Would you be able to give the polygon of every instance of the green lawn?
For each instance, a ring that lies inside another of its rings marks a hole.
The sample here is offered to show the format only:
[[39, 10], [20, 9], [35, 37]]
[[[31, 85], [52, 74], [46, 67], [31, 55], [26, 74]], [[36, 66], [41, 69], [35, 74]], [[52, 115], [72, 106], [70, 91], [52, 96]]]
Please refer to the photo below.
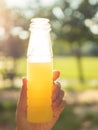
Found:
[[[98, 90], [98, 82], [96, 84], [95, 80], [98, 81], [97, 79], [98, 79], [98, 58], [94, 58], [90, 57], [91, 58], [85, 57], [83, 57], [81, 61], [83, 69], [83, 74], [85, 78], [86, 81], [83, 83], [79, 82], [78, 77], [78, 68], [77, 59], [74, 57], [55, 57], [54, 60], [54, 69], [60, 70], [61, 74], [61, 79], [63, 79], [67, 82], [67, 86], [65, 86], [65, 90], [71, 92], [71, 94], [74, 94], [74, 92], [79, 92], [80, 90], [91, 89], [97, 88]], [[84, 111], [87, 106], [87, 109], [91, 107], [93, 108], [94, 103], [90, 103], [92, 104], [68, 104], [66, 108], [61, 115], [58, 121], [54, 127], [53, 130], [81, 130], [79, 129], [84, 128], [85, 123], [86, 124], [93, 129], [96, 127], [98, 130], [98, 114], [96, 114], [96, 111], [91, 111], [94, 109], [89, 109], [88, 112], [83, 115], [81, 114], [79, 115], [75, 113], [75, 112], [79, 106], [79, 108], [82, 107]], [[15, 117], [16, 117], [15, 113], [16, 109], [16, 100], [15, 102], [9, 101], [2, 101], [1, 99], [0, 104], [0, 116], [1, 114], [0, 121], [0, 130], [15, 130], [16, 125], [15, 124]], [[24, 58], [22, 58], [17, 60], [16, 68], [15, 68], [17, 72], [21, 79], [22, 76], [26, 76], [26, 59]], [[91, 85], [93, 85], [93, 87], [91, 88]], [[12, 93], [10, 90], [9, 91]], [[95, 105], [96, 107], [96, 102]], [[79, 91], [76, 91], [77, 90]]]
[[[54, 58], [54, 69], [57, 69], [61, 71], [61, 78], [66, 79], [75, 79], [79, 77], [78, 64], [77, 59], [74, 57], [56, 57], [58, 58]], [[81, 57], [82, 71], [83, 75], [85, 79], [98, 79], [98, 58], [93, 58], [83, 57], [82, 59]]]
[[[60, 70], [61, 74], [61, 78], [66, 79], [77, 79], [79, 77], [78, 64], [77, 59], [74, 57], [54, 57], [53, 62], [54, 60], [53, 65], [54, 63], [54, 69]], [[83, 75], [85, 79], [98, 79], [98, 58], [88, 57], [84, 57], [82, 58], [81, 59], [82, 68], [83, 72]], [[19, 59], [17, 62], [17, 72], [21, 75], [23, 76], [26, 75], [26, 60], [24, 59]]]
[[[60, 117], [56, 124], [54, 126], [52, 130], [79, 130], [87, 127], [92, 128], [92, 130], [94, 130], [94, 128], [98, 129], [98, 114], [97, 115], [96, 112], [97, 111], [92, 111], [90, 108], [94, 108], [93, 107], [97, 105], [93, 104], [89, 104], [89, 106], [88, 108], [87, 104], [67, 104], [67, 105], [63, 112], [62, 112]], [[8, 101], [4, 101], [2, 102], [0, 101], [0, 130], [15, 130], [16, 128], [15, 120], [16, 118], [16, 102], [12, 103], [14, 102]], [[81, 110], [79, 114], [75, 113], [75, 109], [80, 108], [80, 107], [84, 109], [85, 109], [89, 108], [88, 111], [83, 113], [81, 113]], [[84, 128], [84, 123], [85, 124], [88, 124], [86, 125], [85, 126]], [[97, 112], [98, 113], [98, 110]]]
[[[62, 81], [63, 79], [65, 83], [62, 86], [67, 89], [67, 88], [69, 89], [80, 90], [91, 89], [89, 88], [94, 89], [98, 88], [98, 58], [92, 57], [85, 57], [81, 58], [82, 71], [85, 82], [83, 83], [80, 82], [79, 78], [79, 74], [77, 58], [75, 57], [54, 57], [53, 62], [53, 66], [54, 70], [60, 70], [61, 73], [60, 78]], [[22, 78], [22, 76], [26, 76], [26, 59], [19, 59], [17, 62], [17, 72]]]
[[79, 91], [83, 90], [83, 91], [87, 89], [98, 89], [98, 58], [92, 57], [85, 57], [81, 58], [81, 62], [82, 70], [83, 77], [85, 82], [80, 82], [78, 65], [78, 62], [76, 57], [58, 57], [54, 58], [54, 69], [56, 69], [60, 70], [61, 74], [60, 78], [66, 80], [63, 82], [65, 82], [62, 86], [65, 88], [63, 89], [68, 89], [69, 91], [69, 89], [77, 91]]

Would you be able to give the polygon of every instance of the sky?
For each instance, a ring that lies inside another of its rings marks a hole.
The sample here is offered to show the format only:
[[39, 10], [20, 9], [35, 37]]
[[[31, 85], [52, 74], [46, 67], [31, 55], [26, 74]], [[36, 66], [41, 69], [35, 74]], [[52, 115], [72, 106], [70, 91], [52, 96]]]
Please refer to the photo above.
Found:
[[[36, 1], [38, 0], [6, 0], [8, 6], [11, 7], [17, 7], [17, 6], [21, 8], [26, 8], [27, 6], [28, 1], [33, 1], [31, 2]], [[77, 9], [79, 4], [84, 0], [65, 0], [71, 3], [70, 4], [70, 5], [72, 9]], [[39, 0], [42, 5], [45, 6], [50, 6], [56, 2], [56, 1], [60, 1], [58, 0]], [[94, 34], [98, 34], [98, 24], [95, 24], [92, 20], [90, 20], [91, 21], [93, 22], [93, 24], [89, 26], [89, 27], [92, 33], [93, 32]], [[63, 17], [62, 12], [61, 13], [59, 8], [56, 8], [54, 11], [55, 14], [55, 11], [57, 15], [58, 14], [60, 13], [60, 17]], [[89, 3], [92, 5], [96, 5], [94, 4], [98, 3], [98, 0], [89, 0]], [[89, 22], [89, 20], [87, 20], [85, 20], [85, 24], [86, 26], [90, 25], [88, 24]], [[98, 12], [97, 15], [96, 17], [98, 17]], [[1, 30], [3, 31], [5, 30], [2, 30], [2, 28], [0, 30]], [[59, 11], [59, 13], [56, 12]], [[34, 6], [33, 4], [32, 6]]]
[[[14, 6], [22, 7], [26, 7], [26, 2], [27, 4], [28, 0], [6, 0], [7, 5], [11, 7]], [[55, 0], [40, 0], [40, 2], [41, 2], [43, 6], [47, 6], [51, 5], [57, 1]]]
[[[24, 8], [24, 7], [26, 7], [26, 6], [29, 0], [6, 0], [8, 6], [13, 7], [13, 6], [17, 6], [22, 8], [22, 7]], [[43, 6], [50, 6], [55, 3], [56, 1], [59, 1], [59, 0], [39, 0]], [[72, 8], [77, 8], [77, 7], [79, 3], [81, 3], [81, 1], [83, 1], [83, 0], [66, 0], [67, 1], [70, 2]], [[31, 1], [34, 1], [34, 0], [31, 0]], [[89, 0], [89, 1], [92, 1], [92, 0]], [[95, 0], [93, 0], [94, 2]], [[36, 1], [36, 0], [35, 0]], [[78, 4], [77, 3], [78, 3]]]

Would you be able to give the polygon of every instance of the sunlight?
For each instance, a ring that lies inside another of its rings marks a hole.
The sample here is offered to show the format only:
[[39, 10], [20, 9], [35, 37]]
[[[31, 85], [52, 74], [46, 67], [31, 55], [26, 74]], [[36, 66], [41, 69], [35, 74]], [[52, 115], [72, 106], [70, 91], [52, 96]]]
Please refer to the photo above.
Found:
[[7, 6], [11, 7], [15, 6], [13, 7], [26, 7], [27, 0], [6, 0], [6, 2]]
[[77, 9], [83, 0], [67, 0], [68, 2], [68, 4], [69, 2], [72, 9]]
[[29, 38], [29, 32], [28, 31], [24, 31], [24, 30], [20, 32], [19, 37], [20, 39], [24, 40]]
[[98, 24], [95, 24], [91, 26], [90, 29], [93, 34], [98, 35]]
[[60, 7], [55, 7], [53, 10], [53, 12], [56, 17], [61, 19], [64, 18], [64, 14]]
[[[26, 7], [28, 2], [30, 2], [30, 0], [6, 0], [7, 6], [9, 6], [9, 7], [20, 7], [20, 8], [23, 8]], [[39, 2], [41, 3], [41, 5], [43, 5], [43, 6], [50, 6], [55, 3], [57, 0], [39, 0]], [[34, 1], [35, 4], [36, 0]], [[33, 2], [33, 1], [32, 2]]]
[[95, 17], [95, 19], [86, 19], [84, 22], [84, 23], [90, 30], [93, 34], [98, 35], [98, 21]]
[[41, 5], [48, 6], [50, 5], [50, 6], [56, 2], [58, 0], [41, 0], [39, 1], [43, 4]]
[[28, 39], [29, 35], [29, 32], [24, 30], [20, 27], [14, 27], [13, 29], [12, 27], [11, 34], [14, 36], [19, 36], [19, 38], [23, 40]]
[[86, 19], [84, 22], [87, 27], [93, 26], [92, 25], [93, 23], [91, 19]]
[[89, 0], [89, 3], [92, 5], [96, 5], [98, 2], [98, 0]]
[[2, 27], [0, 27], [0, 39], [2, 39], [4, 37], [5, 33], [5, 29]]

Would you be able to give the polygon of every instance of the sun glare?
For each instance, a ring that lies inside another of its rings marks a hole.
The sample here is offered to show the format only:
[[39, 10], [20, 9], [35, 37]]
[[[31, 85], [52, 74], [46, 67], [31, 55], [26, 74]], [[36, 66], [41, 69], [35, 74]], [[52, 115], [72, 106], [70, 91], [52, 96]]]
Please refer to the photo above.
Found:
[[14, 7], [19, 6], [17, 7], [22, 7], [26, 6], [26, 4], [27, 0], [6, 0], [6, 2], [7, 6], [12, 7]]
[[5, 29], [2, 27], [0, 27], [0, 39], [2, 39], [4, 37], [5, 33]]
[[[26, 7], [27, 3], [31, 0], [6, 0], [7, 5], [10, 7], [17, 7], [15, 6], [22, 7]], [[43, 6], [47, 6], [51, 5], [57, 1], [55, 0], [39, 0], [39, 1]], [[33, 1], [34, 0], [32, 0], [32, 1]], [[32, 4], [32, 6], [33, 6], [33, 5]]]

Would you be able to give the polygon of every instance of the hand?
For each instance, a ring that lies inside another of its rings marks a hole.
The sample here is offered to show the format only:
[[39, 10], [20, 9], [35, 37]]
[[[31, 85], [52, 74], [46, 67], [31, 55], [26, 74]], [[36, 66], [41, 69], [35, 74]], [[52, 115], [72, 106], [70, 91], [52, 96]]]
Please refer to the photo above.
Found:
[[27, 109], [26, 110], [27, 106], [26, 100], [27, 98], [27, 80], [28, 79], [24, 78], [22, 80], [23, 83], [21, 92], [17, 107], [16, 122], [16, 124], [17, 130], [51, 130], [54, 125], [58, 119], [61, 113], [64, 108], [66, 103], [65, 100], [62, 100], [64, 96], [64, 91], [61, 90], [60, 84], [59, 82], [55, 82], [55, 80], [59, 77], [60, 73], [59, 71], [54, 71], [53, 74], [53, 79], [54, 83], [53, 85], [52, 100], [53, 117], [53, 118], [50, 122], [46, 123], [32, 123], [28, 122], [26, 117]]

